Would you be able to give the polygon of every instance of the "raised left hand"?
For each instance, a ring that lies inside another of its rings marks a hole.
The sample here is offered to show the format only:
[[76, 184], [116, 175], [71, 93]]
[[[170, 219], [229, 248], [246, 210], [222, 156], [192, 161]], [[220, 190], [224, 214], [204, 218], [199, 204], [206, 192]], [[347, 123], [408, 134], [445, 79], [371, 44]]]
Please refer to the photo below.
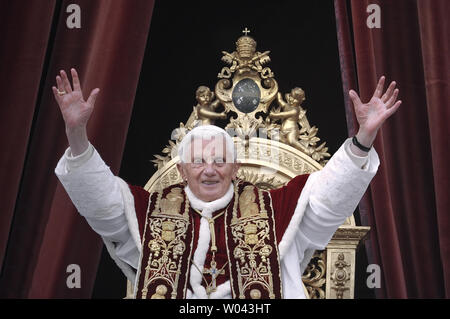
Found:
[[377, 86], [373, 95], [369, 102], [365, 103], [362, 103], [358, 95], [354, 90], [350, 90], [349, 94], [355, 109], [355, 113], [359, 126], [359, 130], [357, 136], [358, 141], [363, 145], [368, 147], [372, 145], [378, 131], [378, 130], [389, 117], [397, 111], [402, 102], [397, 100], [399, 90], [395, 88], [396, 86], [396, 81], [392, 81], [385, 93], [383, 95], [383, 89], [385, 81], [385, 77], [383, 75], [378, 82]]

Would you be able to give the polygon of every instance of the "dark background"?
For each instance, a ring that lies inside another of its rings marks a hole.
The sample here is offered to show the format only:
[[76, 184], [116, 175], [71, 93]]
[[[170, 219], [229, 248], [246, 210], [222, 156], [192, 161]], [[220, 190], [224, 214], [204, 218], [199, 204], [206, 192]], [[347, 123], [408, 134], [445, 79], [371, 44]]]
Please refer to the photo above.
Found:
[[[268, 65], [274, 73], [283, 94], [298, 86], [306, 92], [306, 99], [304, 104], [310, 124], [319, 127], [318, 136], [326, 142], [331, 154], [335, 152], [347, 136], [347, 132], [337, 43], [334, 7], [332, 1], [284, 1], [270, 2], [248, 1], [200, 2], [156, 1], [145, 54], [124, 154], [119, 175], [129, 183], [143, 186], [156, 170], [151, 161], [154, 154], [160, 154], [170, 138], [171, 131], [187, 120], [195, 103], [195, 90], [202, 84], [213, 90], [217, 80], [217, 74], [225, 64], [221, 60], [221, 51], [235, 52], [235, 41], [242, 35], [242, 31], [246, 26], [258, 44], [257, 50], [261, 52], [270, 50], [271, 61]], [[126, 290], [126, 280], [104, 248], [92, 298], [124, 298]], [[373, 292], [365, 286], [367, 260], [364, 248], [357, 252], [355, 298], [374, 298]], [[358, 214], [354, 214], [358, 225]]]

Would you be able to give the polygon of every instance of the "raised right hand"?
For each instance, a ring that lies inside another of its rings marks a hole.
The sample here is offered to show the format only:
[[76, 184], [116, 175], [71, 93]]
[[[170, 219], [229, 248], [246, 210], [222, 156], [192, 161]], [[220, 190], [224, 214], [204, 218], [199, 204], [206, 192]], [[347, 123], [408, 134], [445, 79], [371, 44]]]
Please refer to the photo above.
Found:
[[54, 95], [62, 114], [65, 123], [67, 136], [71, 150], [72, 155], [76, 156], [83, 153], [87, 148], [89, 144], [86, 128], [89, 119], [93, 111], [96, 98], [100, 90], [96, 88], [91, 92], [87, 101], [84, 100], [79, 78], [76, 70], [72, 68], [71, 73], [73, 81], [73, 90], [68, 78], [64, 70], [60, 70], [60, 76], [56, 76], [57, 88], [54, 85], [52, 88]]
[[[56, 76], [57, 87], [53, 86], [52, 89], [56, 100], [58, 104], [65, 122], [67, 132], [81, 128], [85, 128], [90, 117], [93, 111], [96, 98], [100, 90], [96, 88], [91, 92], [86, 102], [85, 100], [84, 100], [79, 78], [76, 70], [72, 67], [71, 72], [73, 83], [73, 90], [66, 73], [63, 69], [60, 72], [60, 76]], [[66, 92], [63, 94], [60, 92]]]

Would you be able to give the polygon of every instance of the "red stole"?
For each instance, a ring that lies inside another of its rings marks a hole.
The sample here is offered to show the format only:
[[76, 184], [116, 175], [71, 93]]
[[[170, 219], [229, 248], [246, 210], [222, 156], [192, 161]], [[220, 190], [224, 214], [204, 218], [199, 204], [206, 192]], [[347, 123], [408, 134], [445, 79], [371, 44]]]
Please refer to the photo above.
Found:
[[150, 198], [143, 232], [142, 249], [136, 298], [167, 299], [174, 299], [185, 298], [192, 252], [193, 234], [193, 223], [188, 200], [182, 185], [174, 185], [160, 192], [153, 193]]
[[282, 292], [280, 266], [280, 260], [275, 229], [274, 213], [269, 192], [257, 188], [249, 183], [241, 182], [235, 188], [235, 195], [225, 216], [226, 228], [226, 240], [230, 274], [230, 278], [233, 298], [246, 299], [267, 299], [282, 298]]

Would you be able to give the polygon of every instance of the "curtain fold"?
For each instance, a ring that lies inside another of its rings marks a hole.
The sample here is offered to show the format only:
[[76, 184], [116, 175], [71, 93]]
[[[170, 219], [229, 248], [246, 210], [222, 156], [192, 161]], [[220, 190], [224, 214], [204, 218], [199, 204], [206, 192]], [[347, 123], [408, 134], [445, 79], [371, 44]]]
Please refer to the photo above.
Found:
[[15, 1], [1, 1], [0, 6], [0, 57], [0, 69], [2, 74], [0, 78], [0, 136], [0, 198], [2, 205], [0, 216], [0, 270], [2, 266], [17, 198], [34, 114], [39, 90], [53, 17], [56, 0], [41, 2], [32, 2], [27, 5], [30, 10], [23, 10], [23, 3]]
[[[417, 1], [409, 0], [387, 1], [345, 1], [335, 0], [335, 9], [338, 22], [338, 38], [346, 44], [339, 47], [341, 60], [346, 57], [347, 65], [354, 66], [356, 72], [351, 76], [347, 75], [349, 67], [341, 61], [343, 83], [348, 85], [357, 82], [362, 101], [370, 99], [379, 77], [385, 75], [388, 83], [395, 79], [400, 90], [401, 108], [381, 129], [374, 145], [380, 155], [381, 166], [361, 204], [368, 224], [372, 227], [368, 249], [369, 262], [381, 265], [382, 274], [381, 288], [377, 290], [377, 297], [400, 298], [412, 297], [419, 298], [438, 298], [449, 297], [450, 256], [449, 252], [450, 228], [448, 193], [450, 176], [448, 167], [449, 155], [448, 141], [449, 99], [449, 25], [445, 19], [450, 10], [448, 1]], [[374, 3], [379, 5], [381, 16], [381, 28], [369, 28], [366, 23], [368, 15], [367, 6]], [[347, 118], [349, 122], [349, 134], [354, 134], [355, 128], [353, 106], [346, 102]], [[345, 28], [345, 24], [351, 24], [351, 28]]]
[[[103, 243], [79, 215], [62, 187], [57, 181], [54, 171], [57, 162], [67, 146], [63, 120], [51, 90], [60, 69], [68, 71], [74, 66], [79, 72], [85, 99], [96, 86], [100, 88], [94, 112], [88, 126], [88, 134], [91, 142], [99, 151], [114, 173], [118, 174], [147, 39], [153, 7], [153, 1], [100, 0], [96, 1], [76, 1], [81, 10], [81, 28], [69, 29], [65, 23], [69, 13], [65, 11], [71, 1], [62, 1], [52, 50], [49, 57], [47, 77], [43, 79], [43, 93], [40, 100], [30, 102], [39, 106], [31, 134], [31, 139], [26, 161], [22, 168], [23, 174], [21, 187], [16, 206], [0, 283], [0, 294], [5, 297], [26, 298], [87, 298], [91, 296]], [[67, 267], [73, 263], [80, 267], [81, 289], [71, 289], [65, 284], [68, 276]]]
[[443, 269], [446, 270], [443, 275], [446, 298], [450, 297], [450, 235], [450, 218], [449, 214], [450, 208], [449, 192], [450, 188], [449, 142], [450, 98], [450, 55], [450, 25], [448, 18], [450, 11], [450, 3], [446, 1], [428, 1], [420, 0], [418, 4], [418, 14], [425, 81], [427, 113], [430, 124], [429, 130], [433, 169], [433, 179], [435, 191], [436, 210], [439, 240], [439, 246]]

